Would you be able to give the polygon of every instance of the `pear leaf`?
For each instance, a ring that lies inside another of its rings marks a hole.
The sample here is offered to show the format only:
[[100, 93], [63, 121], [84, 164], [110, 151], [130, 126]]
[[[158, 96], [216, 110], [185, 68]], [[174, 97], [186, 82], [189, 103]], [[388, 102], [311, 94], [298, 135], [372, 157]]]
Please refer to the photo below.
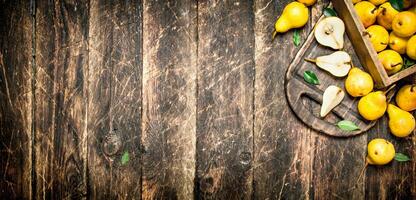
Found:
[[399, 162], [403, 162], [410, 161], [410, 158], [406, 155], [402, 153], [396, 153], [394, 159]]
[[304, 74], [304, 79], [307, 83], [315, 85], [319, 85], [319, 81], [315, 73], [311, 71], [305, 71]]
[[297, 28], [294, 32], [293, 39], [293, 43], [294, 41], [295, 46], [299, 46], [301, 41], [301, 38], [300, 33], [298, 29]]
[[402, 69], [405, 69], [411, 66], [416, 64], [416, 62], [415, 61], [410, 59], [405, 56], [403, 57], [404, 59], [404, 64]]
[[354, 122], [346, 120], [342, 120], [337, 123], [337, 125], [341, 130], [348, 131], [352, 131], [359, 130], [359, 128]]
[[399, 11], [402, 11], [404, 7], [404, 5], [403, 0], [389, 0], [390, 3], [393, 8]]
[[337, 13], [331, 8], [327, 8], [329, 7], [325, 8], [324, 7], [323, 13], [326, 17], [335, 16], [337, 16]]
[[126, 151], [122, 156], [121, 160], [121, 164], [123, 165], [127, 164], [127, 163], [129, 160], [129, 153]]

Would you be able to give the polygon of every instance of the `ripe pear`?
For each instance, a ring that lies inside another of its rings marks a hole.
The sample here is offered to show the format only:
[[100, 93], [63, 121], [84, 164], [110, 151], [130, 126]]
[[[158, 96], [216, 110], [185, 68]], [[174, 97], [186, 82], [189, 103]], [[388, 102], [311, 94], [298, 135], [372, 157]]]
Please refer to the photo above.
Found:
[[392, 161], [395, 155], [395, 149], [393, 144], [388, 141], [384, 139], [379, 138], [375, 138], [368, 143], [367, 148], [367, 161], [369, 164], [376, 165], [383, 165], [387, 164]]
[[310, 6], [316, 3], [316, 0], [297, 0], [297, 1], [306, 5], [306, 6]]
[[396, 98], [397, 99], [395, 99], [398, 106], [402, 109], [409, 112], [412, 111], [416, 110], [416, 84], [412, 85], [405, 85], [401, 87], [397, 93]]
[[407, 56], [414, 60], [416, 60], [416, 35], [413, 36], [409, 39], [407, 43], [406, 52]]
[[378, 10], [377, 21], [378, 24], [384, 27], [388, 30], [391, 30], [392, 28], [392, 22], [394, 18], [394, 17], [400, 12], [393, 8], [389, 2], [387, 2], [379, 6]]
[[386, 71], [388, 75], [391, 75], [401, 70], [401, 69], [403, 65], [403, 60], [399, 53], [395, 51], [389, 49], [383, 51], [378, 54], [378, 57]]
[[387, 112], [389, 117], [389, 127], [392, 134], [398, 137], [405, 137], [411, 134], [414, 129], [416, 124], [415, 119], [411, 113], [407, 112], [392, 104], [389, 104], [387, 108]]
[[377, 6], [378, 5], [385, 3], [387, 0], [369, 0], [369, 2]]
[[378, 10], [376, 6], [371, 3], [367, 1], [362, 1], [360, 2], [356, 3], [354, 7], [359, 17], [365, 28], [369, 27], [370, 26], [375, 23], [377, 15], [378, 15]]
[[387, 47], [389, 40], [389, 34], [387, 30], [382, 26], [378, 25], [373, 25], [369, 27], [368, 26], [367, 30], [369, 37], [370, 40], [373, 46], [377, 53], [378, 52], [382, 51]]
[[320, 115], [321, 117], [325, 117], [328, 113], [342, 101], [345, 95], [344, 91], [340, 88], [336, 86], [332, 85], [325, 90], [323, 96], [323, 100], [321, 108]]
[[303, 27], [307, 22], [309, 18], [309, 11], [307, 7], [303, 4], [295, 1], [296, 2], [289, 3], [284, 9], [281, 16], [279, 18], [276, 22], [275, 25], [275, 33], [274, 31], [273, 36], [274, 38], [277, 33], [282, 33], [286, 32], [291, 29]]
[[339, 18], [337, 17], [327, 17], [318, 22], [315, 28], [314, 33], [317, 42], [324, 46], [325, 46], [338, 50], [338, 49], [342, 49], [344, 44], [344, 39], [345, 25], [343, 21]]
[[383, 116], [387, 108], [387, 99], [385, 93], [382, 91], [376, 91], [368, 94], [361, 98], [358, 103], [358, 110], [361, 116], [370, 121], [375, 120]]
[[406, 48], [408, 41], [409, 38], [403, 38], [398, 36], [392, 32], [391, 31], [389, 38], [389, 47], [393, 50], [399, 53], [400, 54], [405, 54], [406, 52]]
[[346, 90], [350, 95], [354, 97], [358, 97], [366, 95], [372, 91], [373, 89], [374, 84], [371, 75], [365, 72], [358, 68], [354, 67], [349, 72], [347, 77], [345, 81], [345, 86]]
[[322, 56], [320, 56], [315, 59], [305, 59], [305, 60], [316, 63], [317, 66], [322, 69], [328, 72], [337, 77], [343, 77], [347, 75], [351, 67], [351, 58], [349, 54], [343, 51], [337, 51], [333, 53], [328, 55]]
[[392, 28], [394, 32], [397, 36], [404, 37], [409, 37], [416, 33], [416, 14], [410, 11], [405, 11], [398, 13], [394, 18], [392, 24]]

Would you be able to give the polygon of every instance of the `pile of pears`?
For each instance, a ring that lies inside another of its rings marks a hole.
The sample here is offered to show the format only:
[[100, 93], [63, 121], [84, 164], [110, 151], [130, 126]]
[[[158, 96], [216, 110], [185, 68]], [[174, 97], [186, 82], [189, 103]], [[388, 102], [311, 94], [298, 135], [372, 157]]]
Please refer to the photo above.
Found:
[[[387, 111], [389, 119], [389, 127], [392, 134], [398, 137], [406, 137], [412, 133], [416, 125], [414, 116], [409, 112], [416, 111], [416, 83], [404, 85], [398, 90], [395, 100], [396, 105], [389, 103], [386, 95], [388, 91], [373, 91], [374, 83], [371, 75], [353, 65], [351, 57], [347, 52], [343, 51], [345, 26], [344, 22], [339, 17], [325, 17], [317, 23], [314, 29], [314, 37], [320, 45], [336, 50], [332, 54], [319, 56], [313, 59], [304, 59], [315, 64], [321, 69], [336, 77], [345, 77], [345, 89], [350, 96], [359, 98], [358, 111], [363, 118], [370, 121], [376, 120], [383, 116]], [[375, 49], [379, 53], [379, 57], [389, 75], [398, 72], [403, 67], [403, 60], [401, 54], [405, 54], [412, 59], [416, 59], [416, 6], [408, 11], [398, 12], [385, 0], [372, 0], [368, 1], [352, 0], [363, 24], [367, 29], [367, 33]], [[273, 38], [279, 33], [283, 33], [295, 28], [303, 27], [307, 23], [309, 16], [309, 11], [307, 7], [313, 5], [317, 0], [299, 0], [290, 3], [285, 7], [282, 14], [275, 23], [275, 30], [273, 34]], [[367, 164], [382, 165], [389, 163], [395, 157], [395, 150], [393, 144], [383, 138], [376, 138], [368, 144]], [[331, 85], [324, 90], [320, 116], [324, 117], [344, 99], [345, 93], [343, 89], [335, 85]], [[413, 3], [409, 3], [404, 6], [409, 7]], [[379, 25], [374, 25], [377, 20]], [[390, 35], [387, 30], [392, 30]], [[386, 50], [387, 46], [391, 48]]]
[[399, 11], [394, 8], [388, 0], [370, 0], [366, 1], [356, 0], [352, 0], [355, 9], [363, 25], [367, 29], [364, 35], [368, 36], [382, 64], [388, 75], [393, 75], [402, 69], [404, 65], [403, 57], [406, 56], [412, 60], [416, 60], [416, 0], [403, 0], [404, 11]]

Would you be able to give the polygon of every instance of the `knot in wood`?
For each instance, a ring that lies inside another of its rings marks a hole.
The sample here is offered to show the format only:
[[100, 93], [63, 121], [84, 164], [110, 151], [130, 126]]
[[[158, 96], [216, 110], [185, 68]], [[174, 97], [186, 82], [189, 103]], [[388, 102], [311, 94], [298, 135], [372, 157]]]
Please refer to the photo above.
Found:
[[103, 150], [104, 154], [108, 156], [112, 156], [116, 154], [121, 148], [122, 144], [121, 139], [117, 131], [112, 131], [104, 138], [103, 145]]

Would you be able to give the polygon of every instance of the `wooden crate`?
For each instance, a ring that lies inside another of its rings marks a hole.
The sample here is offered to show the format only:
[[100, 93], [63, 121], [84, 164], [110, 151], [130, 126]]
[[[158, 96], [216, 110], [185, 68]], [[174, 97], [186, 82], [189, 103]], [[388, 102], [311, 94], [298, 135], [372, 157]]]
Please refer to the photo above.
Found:
[[361, 63], [367, 70], [372, 76], [375, 82], [375, 86], [378, 88], [384, 88], [416, 72], [416, 65], [411, 66], [391, 76], [388, 75], [378, 58], [377, 53], [374, 49], [367, 35], [364, 33], [366, 29], [361, 22], [358, 15], [355, 11], [354, 6], [351, 0], [332, 0], [333, 6], [337, 12], [339, 17], [343, 20], [346, 26], [346, 31], [352, 43]]

